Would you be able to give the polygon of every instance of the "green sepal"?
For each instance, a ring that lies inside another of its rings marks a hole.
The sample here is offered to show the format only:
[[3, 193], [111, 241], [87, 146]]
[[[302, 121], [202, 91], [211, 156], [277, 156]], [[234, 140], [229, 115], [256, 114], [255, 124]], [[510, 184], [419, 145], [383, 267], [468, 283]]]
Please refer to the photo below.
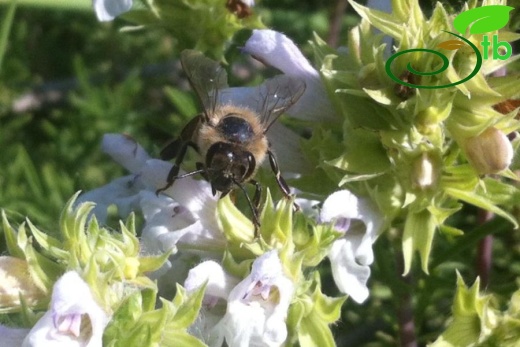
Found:
[[293, 226], [292, 222], [293, 214], [293, 199], [281, 199], [275, 207], [269, 188], [266, 190], [266, 197], [260, 219], [261, 223], [260, 230], [260, 234], [267, 244], [275, 248], [292, 245], [292, 234]]
[[[351, 0], [349, 2], [355, 11], [363, 18], [369, 22], [374, 26], [386, 34], [399, 41], [403, 34], [402, 25], [402, 21], [397, 18], [391, 14], [376, 10], [371, 9], [363, 6]], [[397, 7], [401, 8], [402, 6]]]
[[520, 341], [520, 292], [518, 289], [512, 296], [509, 302], [508, 309], [495, 319], [496, 324], [491, 325], [492, 329], [490, 333], [483, 342], [478, 345], [480, 347], [494, 347], [498, 346], [503, 347], [514, 347], [518, 346], [518, 341]]
[[182, 331], [173, 331], [167, 330], [162, 333], [164, 337], [160, 346], [169, 347], [203, 347], [208, 346], [200, 340], [186, 332]]
[[335, 231], [331, 223], [323, 224], [318, 224], [308, 221], [304, 228], [303, 226], [295, 229], [300, 231], [296, 235], [299, 237], [295, 238], [296, 253], [301, 255], [301, 260], [304, 266], [309, 267], [317, 266], [325, 258], [332, 243], [343, 234]]
[[32, 235], [36, 241], [42, 248], [45, 253], [53, 255], [60, 257], [65, 258], [68, 253], [64, 248], [62, 242], [46, 233], [42, 232], [34, 226], [30, 220], [26, 220]]
[[114, 314], [104, 333], [104, 345], [113, 346], [172, 346], [177, 342], [176, 338], [193, 343], [196, 347], [205, 345], [194, 337], [190, 337], [186, 330], [198, 316], [205, 290], [205, 285], [188, 295], [182, 287], [178, 285], [176, 295], [172, 301], [161, 299], [161, 308], [155, 310], [157, 293], [155, 289], [145, 289], [141, 291], [137, 291], [127, 297], [123, 303]]
[[[338, 320], [341, 314], [341, 308], [347, 297], [332, 298], [325, 295], [321, 292], [321, 285], [318, 272], [314, 272], [311, 276], [311, 280], [307, 281], [309, 286], [306, 294], [302, 294], [298, 295], [297, 300], [290, 306], [287, 321], [288, 328], [293, 340], [297, 340], [301, 346], [335, 346], [334, 338], [328, 325]], [[309, 289], [312, 293], [308, 293]]]
[[34, 282], [40, 289], [46, 293], [50, 293], [55, 282], [65, 270], [65, 266], [57, 263], [45, 257], [40, 253], [35, 250], [30, 242], [24, 250], [25, 259], [29, 265], [29, 271]]
[[222, 265], [226, 270], [226, 272], [235, 277], [240, 278], [245, 278], [250, 272], [252, 264], [254, 260], [253, 258], [247, 259], [240, 262], [237, 262], [233, 255], [230, 251], [225, 251], [223, 256]]
[[418, 251], [420, 256], [422, 270], [426, 273], [428, 273], [428, 261], [433, 241], [434, 232], [437, 226], [437, 222], [432, 214], [429, 210], [425, 209], [419, 212], [409, 212], [406, 218], [402, 240], [402, 246], [404, 261], [404, 268], [403, 275], [407, 275], [411, 268], [412, 260], [415, 251]]
[[[112, 317], [104, 332], [103, 339], [103, 345], [115, 347], [136, 346], [150, 346], [159, 345], [161, 336], [165, 321], [166, 315], [158, 310], [153, 311], [149, 311], [144, 308], [150, 308], [150, 304], [145, 302], [152, 298], [155, 305], [156, 290], [146, 289], [142, 291], [137, 291], [127, 297], [119, 307]], [[148, 296], [148, 291], [152, 294]], [[149, 315], [145, 316], [146, 312]]]
[[254, 227], [252, 222], [237, 208], [228, 195], [217, 202], [217, 212], [220, 230], [222, 230], [228, 241], [232, 244], [240, 244], [244, 242], [252, 242], [254, 238]]
[[[170, 32], [176, 40], [175, 46], [179, 51], [187, 48], [196, 49], [208, 54], [217, 59], [223, 59], [224, 51], [232, 37], [240, 30], [247, 28], [263, 28], [259, 15], [254, 14], [247, 18], [240, 19], [229, 11], [222, 2], [215, 0], [147, 0], [148, 10], [138, 9], [122, 14], [123, 18], [135, 24], [139, 28], [145, 26], [154, 27], [161, 26]], [[129, 30], [134, 28], [124, 28]]]
[[464, 231], [461, 230], [457, 228], [443, 224], [442, 224], [440, 225], [439, 226], [439, 232], [445, 235], [453, 237], [454, 235], [455, 237], [464, 235]]
[[165, 264], [171, 254], [171, 251], [159, 255], [157, 256], [143, 256], [139, 258], [139, 273], [147, 273], [152, 272], [157, 270], [164, 264]]
[[85, 240], [85, 236], [82, 232], [87, 224], [89, 214], [96, 205], [92, 202], [85, 202], [79, 205], [75, 209], [74, 204], [81, 192], [76, 192], [70, 200], [67, 203], [60, 216], [60, 231], [64, 239], [71, 243], [69, 246], [80, 246]]
[[200, 310], [206, 287], [205, 285], [188, 294], [184, 288], [178, 284], [176, 286], [176, 294], [174, 298], [171, 302], [164, 300], [162, 300], [164, 307], [168, 307], [173, 315], [167, 325], [167, 329], [176, 330], [187, 329], [196, 319]]
[[457, 271], [457, 289], [452, 308], [453, 318], [448, 327], [444, 332], [430, 347], [457, 347], [470, 346], [476, 343], [481, 339], [486, 321], [486, 306], [488, 305], [489, 297], [482, 297], [479, 293], [479, 279], [476, 280], [472, 287], [468, 288], [465, 284], [459, 273]]
[[24, 258], [24, 254], [22, 248], [19, 246], [18, 241], [21, 236], [20, 233], [22, 233], [26, 236], [25, 231], [23, 228], [23, 224], [19, 227], [18, 234], [15, 230], [10, 224], [8, 220], [4, 210], [3, 209], [1, 213], [2, 217], [2, 227], [4, 235], [6, 242], [7, 250], [9, 255], [19, 258]]

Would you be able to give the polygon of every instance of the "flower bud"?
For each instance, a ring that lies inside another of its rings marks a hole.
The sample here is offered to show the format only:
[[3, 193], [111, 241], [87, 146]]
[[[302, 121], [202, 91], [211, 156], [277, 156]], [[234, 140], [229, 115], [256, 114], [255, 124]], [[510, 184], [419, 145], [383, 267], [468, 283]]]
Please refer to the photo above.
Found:
[[423, 152], [420, 156], [415, 159], [412, 164], [412, 174], [411, 178], [413, 187], [423, 189], [427, 189], [435, 185], [439, 176], [439, 172], [437, 163], [435, 159], [431, 157], [430, 153]]
[[20, 305], [20, 294], [24, 299], [29, 306], [34, 306], [40, 302], [45, 296], [42, 290], [37, 287], [33, 281], [29, 272], [27, 261], [21, 259], [9, 256], [0, 256], [0, 278], [3, 278], [0, 282], [0, 308], [13, 308]]
[[506, 135], [501, 131], [494, 127], [490, 127], [480, 134], [474, 137], [467, 139], [464, 146], [467, 157], [472, 166], [481, 174], [495, 174], [507, 168], [511, 163], [513, 156], [513, 149], [511, 144]]

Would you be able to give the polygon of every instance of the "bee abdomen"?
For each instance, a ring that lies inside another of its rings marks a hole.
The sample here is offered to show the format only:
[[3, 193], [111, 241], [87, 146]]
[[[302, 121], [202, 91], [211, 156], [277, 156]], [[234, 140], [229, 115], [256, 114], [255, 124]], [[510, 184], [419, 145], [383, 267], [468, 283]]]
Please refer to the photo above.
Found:
[[248, 142], [254, 138], [255, 134], [250, 123], [246, 120], [237, 116], [231, 114], [221, 119], [217, 126], [217, 128], [221, 134], [225, 137], [225, 139], [231, 142], [238, 143], [243, 143]]

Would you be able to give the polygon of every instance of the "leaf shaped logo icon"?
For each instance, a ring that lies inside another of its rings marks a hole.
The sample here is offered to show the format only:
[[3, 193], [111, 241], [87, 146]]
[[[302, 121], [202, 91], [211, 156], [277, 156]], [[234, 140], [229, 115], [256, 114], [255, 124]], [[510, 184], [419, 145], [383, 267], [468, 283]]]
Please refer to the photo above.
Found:
[[515, 8], [513, 7], [502, 5], [490, 5], [476, 8], [463, 12], [455, 18], [453, 24], [456, 30], [463, 34], [464, 34], [467, 28], [470, 27], [470, 34], [481, 34], [500, 29], [507, 25], [509, 18], [509, 12]]
[[438, 44], [437, 47], [442, 48], [448, 50], [456, 50], [464, 46], [464, 42], [459, 40], [446, 40], [448, 41], [444, 41]]

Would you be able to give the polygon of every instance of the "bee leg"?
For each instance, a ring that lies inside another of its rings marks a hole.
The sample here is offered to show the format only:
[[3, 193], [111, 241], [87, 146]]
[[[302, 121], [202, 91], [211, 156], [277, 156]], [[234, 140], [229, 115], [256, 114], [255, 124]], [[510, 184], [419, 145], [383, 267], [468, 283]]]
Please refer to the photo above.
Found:
[[180, 136], [175, 140], [167, 144], [160, 152], [160, 158], [164, 160], [170, 160], [174, 158], [176, 159], [174, 165], [168, 174], [167, 179], [167, 184], [162, 188], [155, 191], [157, 195], [163, 191], [164, 191], [173, 185], [177, 177], [188, 147], [191, 147], [198, 151], [198, 146], [192, 141], [193, 135], [198, 127], [203, 118], [203, 115], [198, 115], [188, 122], [181, 132]]
[[[275, 176], [276, 181], [280, 189], [286, 198], [290, 199], [291, 197], [290, 190], [286, 182], [282, 176], [278, 166], [276, 158], [274, 154], [271, 150], [268, 150], [267, 153], [268, 155], [271, 168]], [[298, 204], [294, 203], [295, 212], [300, 210], [300, 206]]]
[[182, 146], [183, 141], [180, 137], [176, 139], [171, 141], [166, 144], [161, 150], [159, 155], [162, 160], [171, 160], [177, 157]]
[[207, 181], [209, 181], [208, 177], [204, 164], [200, 162], [196, 162], [196, 168], [199, 172], [200, 171], [201, 176]]
[[262, 187], [258, 181], [254, 180], [250, 180], [249, 183], [253, 184], [255, 187], [255, 192], [253, 197], [252, 206], [252, 210], [254, 211], [253, 215], [256, 216], [256, 224], [254, 219], [254, 222], [255, 230], [254, 234], [256, 239], [259, 235], [259, 231], [260, 223], [258, 219], [259, 212]]
[[[166, 180], [167, 182], [165, 186], [155, 191], [157, 195], [167, 189], [173, 185], [177, 177], [180, 170], [180, 166], [185, 156], [187, 150], [189, 146], [193, 146], [191, 142], [185, 142], [179, 141], [180, 145], [178, 152], [176, 154], [176, 159], [174, 165], [169, 172]], [[173, 143], [178, 142], [174, 141]]]
[[[258, 215], [258, 206], [255, 206], [255, 205], [251, 200], [246, 190], [242, 184], [236, 181], [233, 182], [241, 189], [245, 196], [249, 206], [252, 212], [253, 218], [253, 222], [255, 230], [254, 235], [255, 233], [255, 239], [258, 235], [259, 231], [260, 223]], [[260, 198], [259, 197], [259, 190], [261, 193], [261, 189], [259, 184], [257, 183], [252, 183], [256, 185], [255, 195], [253, 199], [255, 203], [259, 202]]]
[[248, 182], [254, 185], [255, 187], [255, 192], [253, 198], [253, 205], [257, 211], [258, 212], [259, 211], [262, 188], [261, 184], [255, 180], [249, 180]]

